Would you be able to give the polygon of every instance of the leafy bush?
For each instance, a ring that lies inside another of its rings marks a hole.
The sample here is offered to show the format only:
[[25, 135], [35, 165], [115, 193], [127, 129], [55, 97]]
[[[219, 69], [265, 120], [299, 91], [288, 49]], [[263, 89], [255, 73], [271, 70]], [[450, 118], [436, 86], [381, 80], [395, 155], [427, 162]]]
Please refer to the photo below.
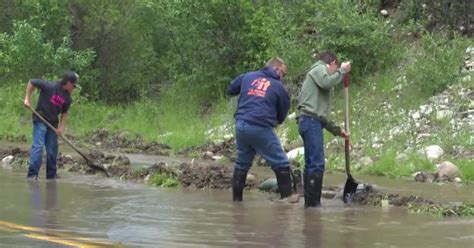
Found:
[[45, 78], [56, 79], [66, 70], [72, 70], [77, 71], [81, 76], [83, 71], [85, 76], [91, 74], [90, 65], [95, 56], [94, 52], [88, 49], [77, 52], [71, 49], [71, 41], [68, 37], [64, 37], [63, 41], [59, 47], [55, 47], [52, 43], [47, 41], [41, 30], [34, 27], [26, 21], [16, 21], [14, 24], [13, 34], [10, 35], [5, 33], [0, 35], [0, 57], [1, 61], [0, 72], [2, 82], [11, 82], [19, 79], [25, 81], [31, 78]]
[[413, 53], [411, 59], [416, 59], [416, 62], [412, 64], [407, 73], [407, 80], [413, 83], [414, 88], [409, 89], [412, 94], [414, 90], [422, 92], [426, 96], [430, 96], [443, 90], [449, 85], [456, 81], [461, 75], [460, 67], [463, 63], [464, 57], [463, 55], [466, 47], [468, 46], [469, 42], [468, 40], [460, 38], [450, 40], [438, 34], [425, 33], [421, 39], [421, 48], [424, 52], [417, 54]]
[[353, 1], [346, 0], [342, 1], [338, 0], [329, 0], [331, 1], [318, 2], [308, 5], [307, 10], [306, 25], [314, 28], [314, 32], [307, 37], [310, 46], [321, 52], [326, 50], [330, 50], [336, 52], [342, 60], [348, 60], [352, 61], [353, 67], [353, 75], [361, 77], [377, 69], [382, 68], [394, 61], [394, 55], [391, 50], [392, 46], [392, 42], [390, 38], [389, 26], [378, 16], [376, 12], [370, 12], [364, 11], [365, 5], [357, 4]]

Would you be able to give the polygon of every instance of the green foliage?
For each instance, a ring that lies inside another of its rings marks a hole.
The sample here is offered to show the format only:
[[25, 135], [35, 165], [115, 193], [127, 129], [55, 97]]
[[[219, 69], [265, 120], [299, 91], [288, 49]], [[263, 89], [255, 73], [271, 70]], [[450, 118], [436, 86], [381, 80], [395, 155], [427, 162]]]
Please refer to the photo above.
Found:
[[24, 90], [27, 84], [18, 84], [3, 86], [0, 92], [0, 113], [1, 116], [0, 121], [0, 139], [12, 141], [26, 141], [31, 135], [31, 115], [23, 106]]
[[474, 164], [472, 160], [466, 159], [456, 159], [452, 161], [452, 162], [457, 165], [461, 173], [461, 178], [462, 178], [464, 182], [474, 182]]
[[87, 85], [84, 89], [91, 99], [104, 101], [110, 103], [128, 103], [138, 99], [147, 93], [148, 86], [153, 84], [154, 77], [153, 70], [156, 66], [156, 59], [152, 41], [152, 27], [149, 23], [158, 20], [143, 1], [109, 1], [77, 0], [70, 5], [75, 22], [75, 27], [80, 35], [74, 37], [76, 46], [82, 49], [91, 48], [98, 54], [94, 64], [98, 71], [97, 80]]
[[454, 65], [463, 65], [464, 52], [470, 41], [461, 38], [450, 40], [437, 34], [432, 34], [426, 33], [422, 36], [421, 43], [421, 49], [423, 49], [423, 53], [419, 54], [412, 54], [412, 58], [417, 60], [415, 61], [407, 72], [407, 80], [412, 83], [411, 87], [406, 88], [409, 92], [418, 91], [425, 96], [430, 96], [443, 90], [451, 83], [457, 81], [461, 74], [460, 71], [459, 66], [451, 66]]
[[153, 186], [160, 187], [176, 187], [180, 184], [179, 183], [174, 175], [170, 175], [166, 173], [155, 173], [150, 176], [148, 183], [149, 184]]
[[384, 23], [380, 18], [376, 16], [377, 12], [371, 12], [361, 11], [361, 4], [354, 4], [354, 1], [344, 0], [329, 0], [331, 1], [317, 2], [313, 5], [309, 5], [308, 10], [307, 25], [314, 27], [315, 32], [307, 38], [311, 48], [312, 47], [321, 52], [326, 50], [330, 50], [336, 52], [342, 60], [350, 60], [353, 65], [353, 74], [357, 77], [361, 77], [377, 69], [383, 68], [394, 60], [394, 54], [392, 54], [392, 42], [390, 38], [389, 26]]
[[24, 81], [30, 78], [56, 78], [66, 70], [74, 70], [81, 74], [91, 73], [89, 65], [94, 57], [94, 53], [90, 50], [86, 50], [78, 52], [71, 50], [71, 41], [68, 37], [64, 37], [63, 41], [59, 47], [55, 47], [51, 42], [47, 42], [41, 30], [34, 27], [26, 21], [19, 21], [14, 23], [14, 31], [11, 36], [5, 33], [0, 35], [0, 46], [1, 50], [0, 57], [1, 60], [0, 69], [1, 76], [4, 82], [10, 80], [16, 80], [20, 79]]

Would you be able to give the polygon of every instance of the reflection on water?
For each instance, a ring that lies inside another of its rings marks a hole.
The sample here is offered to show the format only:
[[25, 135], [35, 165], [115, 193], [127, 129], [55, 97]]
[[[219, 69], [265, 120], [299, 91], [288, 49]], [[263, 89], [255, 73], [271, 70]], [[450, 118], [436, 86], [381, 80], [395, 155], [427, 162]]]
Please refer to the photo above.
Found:
[[[85, 238], [103, 238], [131, 247], [280, 247], [463, 247], [470, 247], [474, 241], [474, 218], [441, 218], [427, 215], [411, 214], [404, 209], [394, 208], [364, 208], [344, 207], [341, 200], [324, 200], [322, 209], [304, 209], [302, 200], [298, 205], [286, 205], [269, 200], [270, 194], [255, 192], [246, 192], [246, 202], [235, 203], [231, 202], [230, 191], [216, 191], [176, 189], [160, 189], [122, 182], [112, 179], [90, 176], [67, 175], [56, 181], [26, 181], [23, 177], [25, 173], [0, 170], [0, 220], [23, 225], [57, 230]], [[21, 246], [36, 245], [38, 241], [29, 239], [14, 232], [6, 232], [0, 228], [0, 244], [13, 244]], [[45, 242], [42, 247], [51, 247], [50, 243]]]
[[302, 219], [303, 225], [302, 234], [304, 238], [304, 247], [322, 247], [323, 243], [321, 234], [324, 232], [322, 222], [321, 215], [321, 211], [315, 211], [309, 210], [311, 211], [305, 211]]
[[31, 221], [30, 225], [36, 227], [41, 227], [54, 229], [54, 228], [58, 229], [56, 218], [60, 213], [58, 211], [61, 209], [57, 208], [57, 182], [54, 180], [49, 180], [45, 182], [41, 182], [37, 180], [27, 180], [29, 188], [29, 196], [31, 211]]

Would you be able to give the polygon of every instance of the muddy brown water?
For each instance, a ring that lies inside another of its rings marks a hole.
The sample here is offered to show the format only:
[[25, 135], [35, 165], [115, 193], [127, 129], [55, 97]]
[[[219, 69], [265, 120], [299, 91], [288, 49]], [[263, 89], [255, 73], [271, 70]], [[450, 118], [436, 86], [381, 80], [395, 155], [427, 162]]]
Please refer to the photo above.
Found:
[[[129, 247], [415, 247], [471, 247], [474, 242], [474, 218], [446, 217], [410, 213], [405, 208], [391, 207], [345, 207], [340, 199], [323, 199], [323, 209], [304, 209], [302, 201], [295, 205], [286, 205], [269, 200], [274, 195], [253, 190], [244, 192], [244, 203], [232, 203], [230, 190], [161, 189], [93, 175], [87, 176], [62, 172], [62, 179], [50, 182], [42, 179], [37, 182], [30, 182], [24, 179], [25, 171], [0, 169], [0, 247], [68, 247], [68, 240], [79, 240], [72, 244], [86, 246], [87, 242]], [[370, 183], [388, 193], [404, 193], [444, 202], [462, 201], [473, 202], [474, 189], [472, 185], [443, 185], [412, 183], [408, 181], [353, 175], [359, 180]], [[133, 166], [146, 167], [160, 160], [172, 164], [191, 159], [137, 154], [128, 154]], [[328, 174], [325, 178], [325, 185], [342, 186], [345, 180], [344, 174]], [[269, 168], [255, 167], [251, 170], [260, 177], [269, 177], [273, 175]]]
[[[268, 200], [272, 195], [256, 191], [245, 191], [243, 203], [231, 203], [229, 191], [170, 189], [161, 189], [95, 176], [86, 176], [64, 173], [62, 179], [50, 182], [43, 180], [32, 182], [25, 181], [23, 171], [0, 170], [0, 221], [48, 230], [47, 235], [56, 236], [75, 237], [79, 240], [105, 241], [110, 242], [112, 246], [121, 245], [129, 247], [346, 247], [472, 247], [474, 240], [474, 218], [445, 218], [422, 214], [413, 214], [402, 208], [345, 207], [340, 200], [323, 200], [324, 207], [320, 209], [304, 209], [301, 202], [296, 205], [286, 205]], [[32, 246], [37, 247], [69, 247], [62, 243], [58, 243], [35, 237], [31, 231], [17, 230], [2, 226], [0, 222], [0, 243], [2, 247]], [[338, 181], [340, 176], [329, 175], [327, 182]]]

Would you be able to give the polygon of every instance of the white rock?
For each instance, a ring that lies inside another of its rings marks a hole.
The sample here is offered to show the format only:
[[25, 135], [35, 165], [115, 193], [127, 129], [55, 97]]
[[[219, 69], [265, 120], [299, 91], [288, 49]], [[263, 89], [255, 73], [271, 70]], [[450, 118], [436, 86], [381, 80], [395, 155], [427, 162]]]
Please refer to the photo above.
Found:
[[363, 167], [367, 167], [373, 165], [374, 161], [369, 157], [365, 156], [367, 157], [362, 157], [359, 161], [360, 165]]
[[449, 118], [452, 118], [453, 114], [454, 115], [453, 111], [449, 110], [439, 110], [441, 111], [437, 111], [436, 118], [437, 120], [441, 120]]
[[5, 157], [2, 160], [2, 167], [5, 168], [11, 168], [11, 162], [13, 161], [14, 157], [15, 156], [10, 155]]
[[294, 112], [290, 114], [289, 114], [287, 118], [291, 120], [295, 119], [296, 117], [296, 113]]
[[456, 177], [455, 179], [454, 177], [454, 182], [458, 183], [462, 183], [462, 179], [460, 177]]
[[395, 127], [393, 128], [389, 131], [389, 135], [394, 136], [396, 136], [402, 133], [402, 129], [399, 127]]
[[223, 158], [223, 156], [216, 155], [211, 157], [213, 158], [211, 159], [215, 160], [219, 160]]
[[69, 160], [73, 160], [73, 158], [70, 154], [66, 154], [68, 155], [65, 155], [65, 158]]
[[424, 152], [428, 160], [433, 161], [439, 159], [444, 153], [444, 151], [440, 146], [436, 145], [432, 145], [425, 148], [424, 147]]
[[149, 174], [145, 176], [144, 181], [145, 183], [149, 183], [148, 182], [151, 176], [150, 174]]
[[420, 112], [417, 111], [410, 116], [415, 120], [416, 120], [420, 119], [421, 115], [420, 116]]
[[203, 157], [206, 158], [212, 158], [214, 155], [214, 153], [210, 151], [206, 151], [205, 153], [204, 151]]
[[382, 147], [384, 145], [380, 143], [374, 143], [373, 145], [372, 143], [372, 148], [377, 149]]
[[255, 175], [251, 173], [248, 173], [247, 176], [246, 180], [246, 184], [255, 184], [257, 183], [257, 179]]
[[292, 150], [287, 153], [287, 156], [290, 162], [295, 160], [299, 156], [304, 156], [304, 147], [298, 147], [300, 148], [296, 148]]
[[98, 142], [94, 145], [96, 145], [96, 147], [98, 147], [102, 146], [102, 142]]
[[432, 113], [433, 110], [431, 106], [429, 105], [422, 105], [421, 107], [420, 105], [420, 110], [423, 115], [430, 115], [428, 114]]
[[388, 15], [388, 11], [384, 9], [383, 8], [380, 12], [383, 16], [387, 16]]

